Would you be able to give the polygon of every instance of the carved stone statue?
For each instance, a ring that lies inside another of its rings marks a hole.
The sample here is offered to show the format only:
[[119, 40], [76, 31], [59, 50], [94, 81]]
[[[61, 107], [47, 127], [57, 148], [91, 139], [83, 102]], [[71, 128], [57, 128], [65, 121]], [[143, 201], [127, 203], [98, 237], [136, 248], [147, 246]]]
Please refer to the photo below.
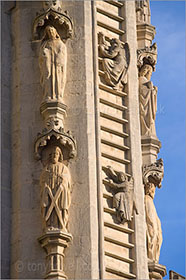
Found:
[[108, 166], [107, 169], [107, 174], [109, 178], [110, 187], [111, 187], [116, 191], [113, 198], [113, 206], [116, 210], [117, 216], [117, 220], [121, 223], [123, 223], [127, 221], [131, 221], [134, 208], [136, 212], [138, 215], [138, 212], [135, 201], [134, 196], [134, 181], [132, 177], [128, 179], [127, 175], [122, 172], [115, 172], [112, 167]]
[[153, 201], [155, 193], [156, 185], [159, 189], [161, 186], [161, 182], [163, 178], [164, 172], [163, 161], [164, 160], [160, 159], [155, 162], [155, 163], [148, 165], [144, 165], [143, 168], [143, 179], [145, 190], [145, 204], [146, 220], [147, 232], [146, 230], [147, 242], [147, 254], [150, 261], [158, 263], [160, 254], [160, 251], [162, 243], [162, 232], [160, 219], [158, 217], [156, 209]]
[[56, 29], [52, 26], [48, 25], [45, 29], [39, 55], [40, 77], [40, 82], [43, 89], [43, 101], [55, 100], [62, 101], [66, 80], [66, 74], [67, 52], [65, 43], [61, 39]]
[[150, 79], [151, 79], [152, 71], [152, 66], [147, 64], [144, 64], [140, 70], [139, 75], [139, 91], [140, 111], [141, 131], [141, 135], [144, 136], [155, 136], [156, 138], [155, 121], [157, 109], [157, 87], [153, 86], [153, 84]]
[[149, 0], [136, 0], [136, 17], [137, 23], [145, 23], [150, 24], [150, 11]]
[[54, 146], [49, 148], [49, 152], [48, 161], [45, 166], [41, 174], [40, 180], [41, 192], [41, 205], [43, 220], [43, 226], [44, 230], [60, 229], [67, 232], [68, 218], [68, 211], [70, 206], [71, 200], [71, 179], [69, 171], [67, 167], [63, 162], [63, 156], [61, 150], [58, 146]]
[[100, 53], [103, 58], [103, 63], [104, 77], [107, 84], [115, 89], [119, 89], [120, 83], [125, 84], [126, 84], [126, 76], [129, 65], [130, 57], [129, 51], [129, 47], [127, 43], [123, 44], [120, 40], [116, 39], [111, 39], [110, 42], [110, 46], [107, 45], [104, 35], [101, 33], [99, 33], [99, 47]]
[[161, 223], [159, 218], [158, 217], [155, 206], [153, 202], [156, 187], [153, 183], [149, 183], [145, 185], [145, 207], [146, 215], [147, 235], [147, 253], [148, 257], [150, 260], [158, 263], [159, 261], [160, 251], [162, 243], [162, 236]]

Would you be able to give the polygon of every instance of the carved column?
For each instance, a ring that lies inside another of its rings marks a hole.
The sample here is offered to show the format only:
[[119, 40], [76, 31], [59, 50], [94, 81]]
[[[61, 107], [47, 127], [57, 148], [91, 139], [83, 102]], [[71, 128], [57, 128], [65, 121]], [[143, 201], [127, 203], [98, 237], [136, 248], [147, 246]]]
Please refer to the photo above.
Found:
[[35, 142], [35, 155], [37, 160], [41, 160], [43, 167], [40, 178], [42, 223], [43, 235], [37, 239], [46, 252], [46, 279], [67, 279], [63, 268], [63, 264], [65, 249], [72, 240], [72, 236], [69, 231], [69, 209], [71, 202], [71, 179], [70, 172], [68, 167], [70, 159], [74, 157], [76, 153], [76, 142], [69, 132], [65, 132], [64, 127], [64, 122], [67, 107], [64, 103], [63, 98], [65, 88], [66, 78], [67, 53], [66, 46], [66, 40], [72, 36], [73, 30], [73, 26], [72, 21], [66, 12], [62, 11], [61, 1], [43, 1], [43, 10], [40, 11], [34, 21], [33, 28], [33, 38], [39, 45], [39, 55], [40, 79], [42, 95], [42, 102], [40, 106], [40, 112], [44, 121], [44, 129], [38, 136]]

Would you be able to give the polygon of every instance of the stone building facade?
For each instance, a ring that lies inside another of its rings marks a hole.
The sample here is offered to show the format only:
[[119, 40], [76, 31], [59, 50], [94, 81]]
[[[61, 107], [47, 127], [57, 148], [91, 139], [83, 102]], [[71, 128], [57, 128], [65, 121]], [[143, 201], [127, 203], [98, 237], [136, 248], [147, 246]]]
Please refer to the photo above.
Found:
[[163, 177], [163, 160], [157, 158], [161, 144], [156, 134], [155, 123], [157, 104], [157, 88], [150, 79], [155, 68], [157, 57], [157, 45], [152, 43], [155, 35], [155, 27], [150, 24], [150, 9], [148, 0], [140, 1], [68, 1], [50, 0], [48, 1], [2, 1], [2, 133], [2, 178], [2, 277], [20, 279], [119, 279], [160, 279], [166, 275], [166, 267], [158, 263], [162, 241], [161, 223], [157, 215], [153, 200], [156, 187], [160, 188]]

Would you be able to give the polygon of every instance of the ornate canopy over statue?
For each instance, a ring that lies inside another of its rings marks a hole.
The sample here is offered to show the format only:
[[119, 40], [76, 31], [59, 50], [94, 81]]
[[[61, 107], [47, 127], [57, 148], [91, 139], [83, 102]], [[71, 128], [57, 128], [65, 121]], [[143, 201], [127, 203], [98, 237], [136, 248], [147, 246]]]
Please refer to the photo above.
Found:
[[43, 8], [38, 14], [37, 12], [37, 16], [34, 21], [32, 34], [33, 36], [33, 40], [40, 40], [43, 36], [44, 31], [47, 25], [52, 25], [57, 29], [61, 39], [67, 39], [73, 36], [73, 24], [71, 19], [69, 16], [67, 11], [63, 11], [62, 8], [62, 1], [58, 0], [50, 0], [48, 1], [43, 1]]

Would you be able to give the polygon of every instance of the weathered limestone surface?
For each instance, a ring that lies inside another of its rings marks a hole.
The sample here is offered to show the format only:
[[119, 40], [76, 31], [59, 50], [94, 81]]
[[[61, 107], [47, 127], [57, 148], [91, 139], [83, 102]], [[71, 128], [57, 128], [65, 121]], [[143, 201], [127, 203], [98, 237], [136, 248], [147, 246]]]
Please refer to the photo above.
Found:
[[40, 247], [37, 239], [40, 234], [40, 222], [41, 218], [40, 205], [39, 175], [42, 166], [36, 162], [33, 156], [33, 144], [34, 138], [41, 126], [41, 120], [38, 109], [38, 105], [41, 101], [41, 95], [39, 89], [39, 70], [37, 62], [37, 57], [33, 49], [31, 38], [31, 29], [33, 17], [40, 6], [40, 2], [34, 2], [31, 6], [31, 3], [22, 1], [16, 2], [16, 6], [12, 12], [12, 25], [13, 53], [12, 70], [13, 72], [12, 87], [12, 168], [12, 226], [11, 267], [11, 278], [40, 278], [45, 269], [44, 264], [44, 253]]
[[[150, 217], [152, 209], [155, 224], [160, 226], [154, 246], [156, 252], [150, 252], [151, 240], [146, 245], [146, 228], [144, 200], [144, 186], [155, 188], [155, 182], [142, 182], [142, 164], [150, 164], [155, 162], [160, 146], [155, 131], [156, 97], [157, 90], [149, 79], [154, 69], [156, 57], [156, 44], [150, 46], [155, 32], [154, 27], [150, 25], [150, 13], [148, 1], [30, 1], [16, 1], [16, 5], [3, 3], [3, 37], [7, 43], [3, 44], [3, 66], [6, 62], [6, 70], [3, 74], [3, 166], [4, 174], [2, 192], [3, 200], [3, 251], [7, 247], [2, 260], [4, 277], [32, 279], [40, 279], [44, 277], [63, 279], [136, 279], [154, 279], [165, 274], [166, 269], [157, 263], [159, 256], [161, 228], [152, 199], [146, 191], [146, 218]], [[37, 27], [41, 24], [35, 13], [50, 6], [65, 10], [73, 20], [74, 34], [71, 39], [62, 40], [58, 28], [43, 26], [43, 37], [37, 34]], [[62, 156], [63, 149], [57, 146], [49, 147], [48, 157], [40, 154], [38, 145], [47, 145], [53, 137], [40, 143], [38, 132], [42, 132], [54, 129], [66, 133], [63, 139], [69, 138], [74, 144], [74, 151], [77, 143], [77, 157], [72, 160]], [[142, 109], [146, 110], [146, 100], [151, 109], [150, 115], [143, 114], [144, 126], [140, 129], [139, 90], [145, 100]], [[46, 267], [45, 258], [54, 268]], [[149, 62], [143, 58], [151, 53]], [[34, 158], [34, 152], [39, 156], [40, 162]], [[141, 73], [139, 85], [138, 69]], [[136, 24], [136, 6], [137, 8], [137, 27]], [[12, 8], [11, 15], [6, 14]], [[106, 171], [110, 170], [110, 178]], [[148, 264], [147, 255], [151, 260]]]
[[[13, 278], [42, 278], [45, 273], [44, 258], [44, 252], [37, 240], [42, 231], [42, 219], [40, 209], [40, 201], [39, 178], [42, 166], [36, 162], [33, 156], [33, 144], [35, 137], [42, 127], [42, 119], [39, 113], [39, 105], [42, 99], [42, 91], [39, 80], [40, 76], [38, 62], [38, 43], [31, 40], [31, 29], [36, 12], [41, 8], [41, 2], [25, 2], [19, 1], [12, 14], [13, 22], [12, 22], [14, 46], [14, 54], [13, 69], [14, 73], [13, 88], [12, 132], [13, 136], [13, 180], [12, 184], [14, 200], [13, 198], [12, 230], [14, 233], [12, 237], [12, 257], [11, 274]], [[69, 59], [67, 65], [68, 69], [66, 86], [64, 96], [65, 103], [68, 107], [68, 118], [65, 126], [75, 135], [79, 142], [77, 159], [69, 167], [73, 179], [72, 186], [72, 201], [69, 216], [70, 216], [69, 225], [70, 231], [73, 237], [73, 243], [66, 251], [65, 267], [64, 269], [67, 276], [72, 279], [99, 279], [98, 262], [98, 252], [97, 197], [95, 151], [95, 137], [92, 133], [95, 129], [92, 59], [92, 38], [91, 1], [80, 1], [74, 2], [66, 1], [63, 6], [73, 18], [75, 29], [74, 39], [67, 43], [68, 55]], [[17, 268], [21, 261], [23, 267]]]

